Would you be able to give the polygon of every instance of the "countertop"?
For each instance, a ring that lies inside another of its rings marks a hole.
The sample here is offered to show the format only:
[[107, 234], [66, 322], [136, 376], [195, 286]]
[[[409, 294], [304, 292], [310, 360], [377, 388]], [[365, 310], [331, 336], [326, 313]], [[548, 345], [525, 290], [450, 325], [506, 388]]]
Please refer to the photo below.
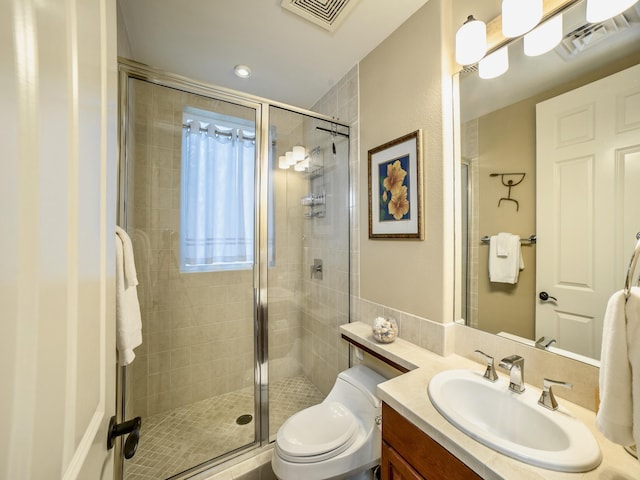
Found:
[[410, 371], [378, 385], [377, 393], [380, 398], [440, 444], [486, 480], [502, 479], [513, 480], [640, 480], [640, 462], [629, 454], [620, 446], [605, 439], [595, 426], [595, 413], [561, 398], [557, 398], [560, 404], [588, 426], [600, 445], [603, 457], [602, 463], [594, 470], [582, 473], [563, 473], [532, 466], [510, 458], [489, 448], [467, 436], [452, 425], [435, 409], [428, 398], [427, 387], [431, 378], [440, 371], [459, 368], [483, 371], [483, 365], [457, 355], [440, 356], [399, 338], [391, 344], [379, 344], [373, 339], [371, 326], [362, 322], [355, 322], [339, 327], [343, 335], [371, 350], [380, 356], [406, 368]]

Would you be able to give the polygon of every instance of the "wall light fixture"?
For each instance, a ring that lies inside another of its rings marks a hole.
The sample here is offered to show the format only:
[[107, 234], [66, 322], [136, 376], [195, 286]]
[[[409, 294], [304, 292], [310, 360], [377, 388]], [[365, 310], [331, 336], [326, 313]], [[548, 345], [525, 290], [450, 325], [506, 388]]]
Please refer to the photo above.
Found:
[[623, 12], [633, 5], [638, 0], [587, 0], [586, 13], [586, 18], [589, 23], [597, 23], [602, 22]]
[[502, 5], [502, 31], [504, 36], [508, 38], [512, 38], [520, 36], [526, 33], [535, 27], [541, 21], [543, 14], [543, 7], [542, 0], [503, 0]]
[[461, 65], [468, 65], [477, 63], [486, 53], [486, 24], [483, 22], [474, 18], [473, 15], [469, 15], [467, 19], [457, 32], [455, 49], [456, 57], [456, 62]]

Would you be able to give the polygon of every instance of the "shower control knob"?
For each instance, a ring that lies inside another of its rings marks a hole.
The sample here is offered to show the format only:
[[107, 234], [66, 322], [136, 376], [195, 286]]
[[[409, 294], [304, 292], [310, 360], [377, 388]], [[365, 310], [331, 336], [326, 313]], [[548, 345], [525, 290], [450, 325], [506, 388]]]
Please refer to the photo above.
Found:
[[375, 417], [375, 424], [379, 426], [382, 424], [382, 417], [383, 416], [379, 415]]

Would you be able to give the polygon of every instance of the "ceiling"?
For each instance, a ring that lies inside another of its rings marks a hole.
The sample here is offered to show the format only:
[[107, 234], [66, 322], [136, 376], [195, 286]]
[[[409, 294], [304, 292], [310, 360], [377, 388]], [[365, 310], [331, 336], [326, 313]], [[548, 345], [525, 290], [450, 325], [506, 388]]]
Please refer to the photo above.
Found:
[[[281, 7], [281, 0], [118, 0], [120, 20], [130, 47], [126, 53], [120, 44], [118, 54], [160, 69], [198, 80], [304, 108], [309, 108], [363, 58], [409, 17], [425, 4], [427, 0], [382, 1], [378, 0], [349, 0], [354, 6], [333, 33]], [[237, 63], [251, 66], [252, 74], [248, 79], [237, 78], [232, 71]]]
[[[310, 108], [352, 68], [429, 0], [285, 0], [314, 2], [318, 4], [345, 1], [350, 4], [350, 11], [338, 18], [338, 27], [331, 32], [281, 7], [282, 0], [118, 0], [119, 26], [118, 54], [159, 69], [198, 80], [302, 108]], [[507, 75], [490, 81], [480, 80], [474, 74], [464, 78], [466, 98], [476, 107], [470, 118], [502, 106], [495, 103], [495, 95], [487, 94], [487, 89], [499, 93], [504, 105], [513, 102], [531, 89], [533, 82], [548, 87], [553, 80], [549, 78], [542, 81], [532, 74], [544, 71], [564, 79], [577, 75], [593, 61], [598, 48], [568, 63], [552, 53], [524, 62], [515, 54], [520, 47], [509, 48], [511, 68]], [[471, 14], [487, 23], [500, 13], [501, 0], [441, 0], [452, 2], [452, 33]], [[240, 79], [233, 74], [233, 67], [240, 63], [249, 65], [253, 72], [249, 79]], [[628, 49], [637, 51], [640, 40], [636, 34], [624, 40]], [[584, 20], [577, 19], [565, 20], [565, 25], [574, 27]], [[575, 6], [572, 10], [584, 9], [584, 6]]]
[[[347, 0], [352, 7], [334, 32], [330, 32], [283, 8], [280, 0], [118, 0], [119, 18], [119, 55], [173, 73], [303, 108], [310, 108], [352, 68], [423, 5], [428, 0]], [[454, 0], [453, 23], [460, 26], [470, 12], [488, 21], [498, 13], [500, 0]], [[237, 64], [248, 64], [253, 71], [249, 79], [236, 78], [232, 68]], [[324, 5], [332, 0], [312, 0]]]

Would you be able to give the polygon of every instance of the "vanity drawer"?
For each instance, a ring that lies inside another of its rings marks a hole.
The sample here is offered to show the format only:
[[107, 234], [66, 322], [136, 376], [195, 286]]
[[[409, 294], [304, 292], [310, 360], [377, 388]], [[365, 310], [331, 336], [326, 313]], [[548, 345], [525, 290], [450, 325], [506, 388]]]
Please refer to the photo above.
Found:
[[440, 480], [472, 480], [482, 478], [438, 443], [411, 423], [391, 407], [383, 402], [382, 417], [383, 415], [382, 434], [383, 439], [381, 468], [382, 474], [382, 480], [407, 480], [411, 479]]

